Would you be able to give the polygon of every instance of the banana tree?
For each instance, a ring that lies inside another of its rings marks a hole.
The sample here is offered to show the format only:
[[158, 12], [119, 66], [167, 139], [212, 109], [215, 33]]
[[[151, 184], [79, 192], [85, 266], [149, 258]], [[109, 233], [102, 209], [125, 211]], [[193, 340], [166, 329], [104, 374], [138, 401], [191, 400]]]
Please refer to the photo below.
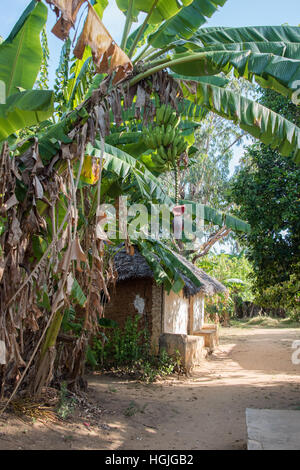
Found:
[[53, 113], [53, 92], [46, 90], [32, 90], [39, 72], [42, 61], [42, 50], [40, 36], [47, 19], [47, 9], [45, 5], [31, 1], [6, 40], [0, 44], [0, 80], [5, 86], [6, 103], [0, 104], [0, 142], [15, 132], [26, 127], [32, 126], [46, 120]]
[[[95, 323], [94, 314], [102, 311], [100, 292], [108, 293], [103, 272], [109, 273], [108, 278], [113, 279], [111, 265], [104, 266], [104, 242], [108, 242], [97, 226], [103, 214], [97, 212], [101, 195], [112, 193], [121, 184], [132, 197], [173, 204], [157, 177], [161, 171], [153, 166], [152, 149], [148, 148], [143, 129], [150, 122], [157, 124], [158, 110], [165, 104], [163, 123], [167, 121], [166, 112], [169, 104], [176, 112], [176, 119], [180, 118], [179, 129], [183, 132], [185, 123], [192, 121], [191, 130], [209, 110], [233, 121], [256, 138], [277, 148], [284, 156], [294, 152], [297, 162], [300, 156], [300, 129], [268, 109], [227, 89], [223, 74], [233, 73], [289, 96], [295, 91], [295, 82], [299, 78], [299, 29], [287, 26], [243, 29], [201, 28], [217, 8], [225, 4], [226, 0], [117, 0], [117, 5], [125, 13], [125, 27], [120, 48], [100, 20], [108, 1], [96, 0], [88, 4], [88, 14], [74, 51], [76, 57], [64, 99], [64, 107], [57, 123], [42, 123], [33, 140], [31, 136], [16, 152], [17, 169], [22, 173], [21, 181], [10, 183], [11, 197], [3, 202], [11, 222], [6, 239], [9, 246], [3, 247], [11, 257], [11, 246], [20, 254], [14, 285], [20, 286], [7, 301], [14, 305], [16, 316], [20, 314], [17, 301], [28, 303], [31, 281], [37, 283], [35, 302], [30, 312], [33, 325], [38, 306], [48, 319], [44, 332], [48, 331], [42, 349], [37, 375], [38, 389], [46, 382], [54, 361], [56, 340], [63, 318], [64, 298], [75, 298], [74, 288], [84, 311], [83, 329], [72, 355], [75, 375], [81, 374], [81, 361], [76, 358], [85, 353], [90, 322]], [[176, 267], [172, 270], [173, 255], [170, 250], [148, 239], [140, 245], [146, 258], [169, 288], [182, 289], [182, 280], [176, 277]], [[53, 32], [66, 40], [81, 7], [86, 1], [46, 0], [60, 15]], [[43, 2], [31, 2], [31, 6], [6, 45], [22, 50], [23, 41], [16, 31], [25, 33], [31, 13], [44, 12]], [[206, 220], [238, 230], [249, 230], [249, 225], [207, 207], [204, 211]], [[33, 249], [39, 261], [24, 282], [19, 269], [25, 254], [27, 263], [37, 259], [25, 250], [21, 235], [29, 240], [34, 237]], [[94, 159], [99, 162], [100, 176], [87, 186], [80, 178], [85, 163]], [[24, 82], [9, 85], [9, 89], [32, 87], [35, 79], [32, 73], [31, 84]], [[142, 24], [131, 33], [132, 26], [142, 12], [145, 16]], [[14, 193], [27, 186], [27, 196], [19, 201]], [[11, 325], [12, 345], [16, 344], [17, 330]], [[5, 285], [9, 285], [9, 270], [4, 268]], [[161, 265], [152, 256], [153, 249], [163, 261]], [[96, 74], [91, 87], [89, 76], [94, 70]], [[161, 136], [157, 134], [166, 147], [171, 144]], [[2, 62], [3, 76], [9, 71]], [[168, 116], [168, 125], [176, 120]], [[3, 157], [10, 162], [7, 151]], [[20, 201], [23, 209], [16, 211]], [[28, 230], [22, 235], [21, 226]], [[13, 125], [4, 135], [13, 131]]]

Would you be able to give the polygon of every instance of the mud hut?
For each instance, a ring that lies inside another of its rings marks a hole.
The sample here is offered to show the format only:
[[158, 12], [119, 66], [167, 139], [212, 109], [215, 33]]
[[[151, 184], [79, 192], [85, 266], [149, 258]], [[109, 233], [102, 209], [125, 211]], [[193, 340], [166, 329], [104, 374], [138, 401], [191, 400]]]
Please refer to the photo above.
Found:
[[116, 288], [111, 294], [111, 300], [105, 307], [105, 317], [114, 320], [122, 327], [125, 323], [128, 316], [140, 315], [143, 323], [147, 328], [150, 334], [152, 350], [156, 355], [162, 347], [171, 354], [178, 350], [181, 355], [183, 363], [188, 369], [199, 363], [207, 349], [212, 350], [218, 341], [217, 325], [204, 325], [204, 319], [205, 297], [226, 291], [225, 287], [218, 281], [196, 267], [180, 255], [176, 254], [180, 262], [190, 269], [200, 282], [200, 286], [195, 285], [185, 274], [180, 273], [185, 282], [184, 288], [177, 294], [172, 291], [168, 293], [163, 286], [156, 283], [153, 273], [146, 260], [135, 247], [135, 253], [132, 257], [123, 250], [119, 251], [114, 258], [114, 262], [118, 277]]

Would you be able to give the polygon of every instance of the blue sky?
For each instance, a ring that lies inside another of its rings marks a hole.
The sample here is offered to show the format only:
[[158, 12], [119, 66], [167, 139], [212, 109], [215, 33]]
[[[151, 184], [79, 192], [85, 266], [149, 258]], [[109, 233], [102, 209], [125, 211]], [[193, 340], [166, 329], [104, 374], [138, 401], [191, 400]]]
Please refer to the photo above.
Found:
[[[299, 0], [256, 0], [227, 0], [226, 4], [209, 20], [205, 26], [244, 26], [277, 25], [287, 23], [294, 26], [300, 25], [300, 4]], [[1, 0], [1, 7], [2, 19], [0, 29], [0, 35], [5, 39], [25, 8], [30, 2], [30, 0]], [[115, 40], [120, 42], [124, 21], [124, 16], [116, 6], [115, 0], [109, 0], [110, 6], [106, 9], [103, 20], [105, 25]], [[62, 41], [58, 40], [50, 31], [55, 22], [55, 17], [54, 13], [49, 11], [47, 26], [49, 33], [50, 63], [50, 75], [53, 81], [55, 71], [59, 58]], [[232, 169], [233, 169], [243, 151], [243, 147], [235, 147], [235, 156], [232, 163]]]

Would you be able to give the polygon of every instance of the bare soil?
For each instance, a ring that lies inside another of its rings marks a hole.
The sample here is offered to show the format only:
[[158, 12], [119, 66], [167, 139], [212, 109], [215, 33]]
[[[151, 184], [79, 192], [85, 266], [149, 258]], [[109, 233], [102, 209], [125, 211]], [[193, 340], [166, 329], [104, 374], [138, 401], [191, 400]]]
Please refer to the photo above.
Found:
[[178, 450], [207, 449], [246, 449], [246, 433], [245, 408], [290, 409], [300, 409], [300, 365], [293, 365], [291, 360], [293, 340], [300, 340], [300, 329], [227, 328], [222, 330], [220, 347], [197, 368], [189, 378], [172, 376], [166, 380], [148, 385], [135, 382], [128, 379], [96, 374], [90, 375], [88, 398], [97, 411], [76, 412], [72, 418], [63, 422], [47, 423], [24, 421], [10, 414], [6, 414], [0, 418], [0, 450], [9, 449], [77, 449], [132, 450], [149, 449], [153, 450], [174, 449]]

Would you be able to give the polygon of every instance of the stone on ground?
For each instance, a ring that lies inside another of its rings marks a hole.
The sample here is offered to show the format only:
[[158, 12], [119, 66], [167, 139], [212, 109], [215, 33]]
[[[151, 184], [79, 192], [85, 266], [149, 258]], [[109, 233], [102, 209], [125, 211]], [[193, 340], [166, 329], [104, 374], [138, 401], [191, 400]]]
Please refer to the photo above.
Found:
[[246, 415], [248, 438], [248, 450], [300, 450], [300, 411], [292, 410], [279, 410], [257, 409], [246, 409]]

